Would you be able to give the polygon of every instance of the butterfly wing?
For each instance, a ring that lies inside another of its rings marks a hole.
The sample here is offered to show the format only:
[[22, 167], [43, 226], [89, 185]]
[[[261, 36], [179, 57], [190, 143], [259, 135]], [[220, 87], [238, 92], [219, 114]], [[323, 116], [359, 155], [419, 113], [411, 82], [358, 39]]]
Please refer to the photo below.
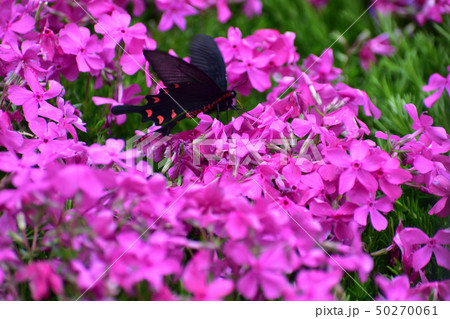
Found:
[[150, 95], [146, 96], [147, 104], [142, 106], [126, 105], [120, 105], [112, 107], [112, 113], [116, 115], [130, 113], [140, 113], [142, 116], [142, 122], [153, 121], [158, 125], [163, 125], [171, 121], [178, 116], [190, 112], [210, 103], [216, 96], [206, 91], [204, 87], [201, 83], [193, 82], [186, 82], [178, 84], [170, 84], [167, 88], [163, 89], [156, 95]]
[[179, 58], [157, 50], [144, 50], [144, 55], [158, 78], [162, 80], [165, 86], [169, 86], [171, 84], [177, 84], [191, 82], [200, 83], [204, 85], [205, 91], [209, 91], [213, 94], [222, 94], [221, 90], [217, 85], [207, 74], [197, 67], [191, 64], [190, 64]]
[[190, 64], [193, 65], [208, 75], [222, 91], [227, 91], [227, 86], [226, 69], [223, 57], [213, 38], [206, 35], [196, 35], [191, 42], [190, 49]]

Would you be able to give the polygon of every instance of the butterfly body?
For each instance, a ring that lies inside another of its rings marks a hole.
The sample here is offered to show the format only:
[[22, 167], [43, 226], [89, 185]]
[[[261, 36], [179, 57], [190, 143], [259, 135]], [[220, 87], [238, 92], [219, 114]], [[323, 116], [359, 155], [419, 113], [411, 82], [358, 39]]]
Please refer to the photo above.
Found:
[[161, 89], [158, 94], [146, 96], [147, 104], [142, 106], [122, 105], [112, 107], [112, 114], [141, 113], [143, 122], [151, 121], [162, 127], [159, 131], [166, 135], [182, 118], [195, 118], [200, 112], [207, 113], [215, 111], [219, 112], [233, 108], [233, 100], [236, 92], [227, 90], [226, 72], [223, 58], [217, 46], [211, 37], [204, 35], [197, 35], [191, 42], [190, 51], [191, 63], [157, 50], [145, 50], [144, 55], [153, 70], [162, 81], [166, 87]]
[[230, 109], [232, 106], [232, 100], [235, 96], [235, 91], [226, 91], [226, 92], [214, 100], [209, 103], [205, 105], [203, 105], [199, 108], [195, 110], [186, 113], [186, 117], [188, 118], [192, 118], [197, 116], [200, 112], [206, 113], [210, 113], [212, 111], [217, 110], [222, 111]]

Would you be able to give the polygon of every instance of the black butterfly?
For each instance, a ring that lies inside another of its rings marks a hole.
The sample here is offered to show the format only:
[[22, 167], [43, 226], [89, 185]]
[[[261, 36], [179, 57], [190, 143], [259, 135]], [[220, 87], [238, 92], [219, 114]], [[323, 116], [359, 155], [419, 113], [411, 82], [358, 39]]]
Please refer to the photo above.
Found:
[[200, 112], [209, 113], [215, 110], [219, 113], [231, 108], [236, 109], [232, 103], [236, 95], [235, 91], [228, 91], [225, 66], [223, 58], [213, 38], [206, 35], [198, 35], [193, 38], [190, 47], [190, 63], [161, 51], [155, 50], [144, 50], [145, 57], [158, 77], [167, 86], [156, 95], [146, 95], [147, 104], [142, 106], [125, 105], [113, 106], [112, 113], [116, 115], [128, 113], [140, 113], [142, 117], [142, 122], [153, 121], [158, 125], [163, 126], [159, 130], [163, 135], [167, 135], [170, 131], [181, 119], [196, 117]]

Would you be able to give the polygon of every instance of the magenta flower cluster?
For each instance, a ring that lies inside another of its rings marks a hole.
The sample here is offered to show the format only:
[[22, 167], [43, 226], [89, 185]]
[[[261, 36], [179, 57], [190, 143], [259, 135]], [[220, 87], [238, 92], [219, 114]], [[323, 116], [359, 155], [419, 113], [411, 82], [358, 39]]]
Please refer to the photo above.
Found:
[[370, 65], [376, 63], [376, 56], [374, 55], [390, 56], [395, 53], [395, 48], [390, 43], [389, 38], [387, 34], [381, 34], [377, 36], [363, 43], [363, 44], [359, 53], [360, 62], [362, 67], [367, 70], [370, 68]]
[[424, 102], [427, 107], [430, 108], [434, 105], [441, 96], [445, 89], [447, 92], [450, 99], [450, 66], [448, 66], [447, 69], [449, 73], [446, 78], [437, 73], [432, 74], [429, 79], [427, 85], [423, 86], [423, 91], [427, 92], [436, 91], [426, 98], [425, 98]]
[[[82, 299], [110, 300], [122, 297], [157, 300], [223, 300], [229, 298], [255, 300], [323, 300], [346, 299], [340, 282], [351, 272], [363, 283], [373, 277], [374, 262], [362, 239], [363, 230], [371, 227], [380, 232], [388, 227], [387, 215], [395, 213], [394, 204], [403, 194], [402, 187], [415, 187], [440, 198], [428, 213], [448, 218], [450, 185], [447, 153], [450, 149], [448, 135], [443, 128], [433, 126], [433, 119], [425, 114], [418, 115], [414, 105], [406, 104], [405, 109], [413, 121], [412, 133], [401, 137], [374, 132], [378, 138], [389, 139], [392, 146], [388, 153], [367, 137], [371, 131], [358, 116], [360, 107], [365, 116], [381, 117], [381, 113], [365, 92], [337, 81], [342, 71], [333, 66], [333, 51], [327, 48], [320, 56], [310, 55], [298, 66], [300, 58], [293, 44], [295, 34], [263, 29], [243, 39], [239, 28], [229, 28], [228, 38], [216, 39], [224, 56], [231, 85], [244, 94], [271, 89], [265, 102], [227, 124], [200, 113], [196, 129], [164, 137], [153, 135], [154, 126], [132, 148], [124, 140], [111, 138], [100, 144], [87, 145], [78, 139], [77, 131], [87, 131], [81, 112], [66, 98], [61, 79], [74, 82], [82, 72], [93, 78], [95, 88], [115, 83], [115, 98], [92, 97], [96, 105], [138, 104], [142, 99], [138, 85], [124, 87], [121, 79], [138, 71], [146, 63], [141, 50], [157, 47], [142, 23], [133, 24], [124, 7], [132, 2], [136, 16], [145, 10], [143, 1], [54, 1], [48, 5], [40, 2], [7, 0], [2, 4], [5, 8], [0, 31], [0, 76], [4, 79], [0, 116], [0, 300]], [[449, 281], [428, 281], [425, 267], [432, 259], [441, 267], [449, 269], [448, 230], [440, 230], [431, 237], [419, 229], [399, 227], [388, 252], [399, 253], [405, 273], [390, 280], [380, 275], [374, 278], [382, 295], [367, 297], [391, 300], [427, 300], [431, 294], [435, 300], [449, 300]], [[226, 1], [177, 1], [157, 1], [157, 7], [163, 8], [162, 25], [182, 22], [192, 6], [203, 9], [215, 4], [226, 11]], [[126, 119], [108, 114], [105, 125], [122, 124]], [[246, 1], [247, 13], [258, 13], [259, 1]], [[276, 98], [288, 88], [293, 90], [280, 100]]]
[[376, 0], [378, 1], [373, 0], [373, 5], [376, 10], [382, 13], [393, 13], [405, 16], [414, 17], [417, 22], [421, 25], [423, 25], [428, 21], [439, 23], [442, 23], [442, 16], [450, 14], [450, 5], [448, 0]]
[[[372, 0], [371, 8], [373, 7], [376, 11], [385, 14], [395, 14], [408, 17], [413, 18], [421, 25], [423, 25], [428, 21], [438, 23], [442, 23], [442, 16], [450, 14], [450, 5], [448, 0]], [[315, 7], [319, 9], [328, 4], [329, 0], [306, 0], [309, 2]]]
[[240, 93], [246, 95], [250, 94], [251, 87], [261, 92], [268, 90], [271, 86], [271, 75], [278, 74], [292, 74], [291, 69], [295, 68], [299, 56], [294, 45], [295, 34], [291, 32], [281, 34], [276, 30], [263, 29], [256, 31], [253, 35], [243, 38], [240, 30], [237, 28], [230, 27], [228, 31], [228, 38], [218, 38], [217, 42], [224, 56], [224, 59], [227, 64], [228, 81], [230, 86], [234, 88]]
[[162, 31], [166, 31], [172, 28], [175, 23], [181, 30], [186, 30], [186, 17], [196, 15], [203, 11], [213, 7], [217, 7], [217, 18], [220, 23], [225, 23], [231, 18], [232, 14], [227, 3], [234, 3], [239, 2], [243, 3], [243, 12], [249, 17], [256, 15], [260, 15], [262, 12], [262, 4], [261, 0], [181, 0], [156, 0], [155, 2], [158, 10], [163, 12], [161, 19], [158, 25], [158, 30]]

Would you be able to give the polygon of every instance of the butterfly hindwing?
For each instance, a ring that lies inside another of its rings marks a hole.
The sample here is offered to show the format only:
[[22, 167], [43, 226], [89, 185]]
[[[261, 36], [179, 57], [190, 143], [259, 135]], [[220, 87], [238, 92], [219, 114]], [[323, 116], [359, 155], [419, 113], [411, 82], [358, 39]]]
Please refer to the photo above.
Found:
[[140, 113], [142, 116], [142, 122], [154, 121], [156, 125], [163, 125], [171, 121], [178, 116], [194, 110], [208, 103], [216, 96], [207, 91], [205, 92], [202, 84], [189, 82], [179, 83], [181, 84], [175, 83], [166, 87], [168, 88], [161, 89], [157, 95], [150, 95], [146, 96], [147, 104], [140, 106], [125, 105], [115, 106], [112, 110], [113, 114], [136, 113]]

